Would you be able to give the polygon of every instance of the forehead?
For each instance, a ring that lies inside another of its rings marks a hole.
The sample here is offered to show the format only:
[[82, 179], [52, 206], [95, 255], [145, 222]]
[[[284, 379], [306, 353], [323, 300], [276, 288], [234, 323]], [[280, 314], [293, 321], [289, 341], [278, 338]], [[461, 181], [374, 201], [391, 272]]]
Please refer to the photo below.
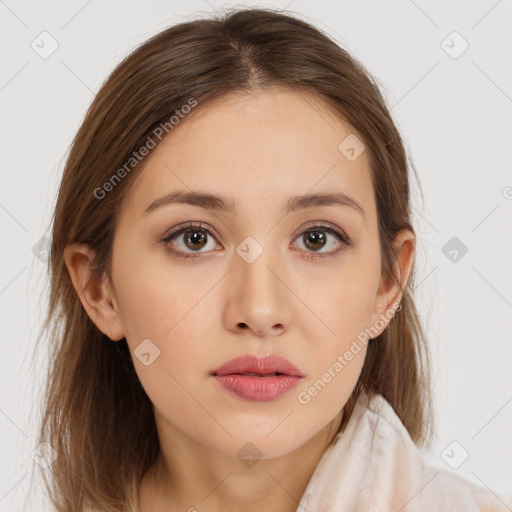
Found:
[[244, 206], [280, 205], [292, 196], [323, 192], [343, 192], [355, 199], [370, 215], [374, 208], [369, 158], [368, 151], [356, 145], [357, 158], [347, 158], [347, 148], [363, 138], [345, 121], [316, 96], [284, 88], [272, 88], [256, 93], [230, 95], [197, 107], [181, 120], [149, 156], [144, 168], [134, 180], [124, 200], [130, 206], [129, 211], [141, 215], [150, 203], [164, 194], [179, 190], [200, 191], [233, 198], [235, 212]]

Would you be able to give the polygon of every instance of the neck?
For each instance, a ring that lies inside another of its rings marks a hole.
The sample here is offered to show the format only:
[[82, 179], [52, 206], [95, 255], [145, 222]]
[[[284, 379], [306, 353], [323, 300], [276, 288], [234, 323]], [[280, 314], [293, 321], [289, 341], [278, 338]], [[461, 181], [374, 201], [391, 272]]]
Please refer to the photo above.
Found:
[[254, 512], [264, 510], [270, 512], [295, 512], [319, 461], [336, 434], [342, 419], [341, 412], [332, 421], [300, 447], [284, 456], [257, 460], [248, 458], [246, 464], [241, 458], [228, 456], [187, 436], [181, 431], [171, 427], [172, 435], [163, 436], [168, 440], [172, 438], [174, 442], [161, 445], [161, 450], [154, 463], [145, 474], [140, 486], [140, 512], [155, 512], [172, 508], [192, 512], [199, 510], [206, 512], [233, 512], [241, 510], [245, 512]]

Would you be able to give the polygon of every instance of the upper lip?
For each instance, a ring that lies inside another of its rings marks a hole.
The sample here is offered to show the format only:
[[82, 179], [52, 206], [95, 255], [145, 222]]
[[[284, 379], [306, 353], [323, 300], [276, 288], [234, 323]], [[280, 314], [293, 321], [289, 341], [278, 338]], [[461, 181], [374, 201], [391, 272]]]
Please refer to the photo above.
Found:
[[250, 355], [245, 355], [231, 360], [227, 362], [217, 369], [212, 372], [212, 375], [242, 374], [246, 372], [264, 374], [277, 372], [283, 374], [295, 376], [304, 377], [301, 371], [289, 361], [277, 355], [260, 356]]

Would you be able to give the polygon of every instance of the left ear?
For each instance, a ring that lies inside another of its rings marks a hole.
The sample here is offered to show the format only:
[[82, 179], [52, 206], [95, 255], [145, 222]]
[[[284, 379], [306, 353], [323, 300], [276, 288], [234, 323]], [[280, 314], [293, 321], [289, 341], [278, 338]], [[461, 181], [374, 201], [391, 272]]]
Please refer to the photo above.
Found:
[[402, 289], [405, 289], [411, 271], [415, 253], [416, 237], [409, 229], [403, 229], [396, 234], [393, 244], [395, 250], [396, 258], [392, 270], [394, 279], [387, 275], [381, 277], [373, 309], [371, 326], [381, 325], [381, 327], [376, 337], [383, 332], [393, 317], [398, 307], [403, 295]]

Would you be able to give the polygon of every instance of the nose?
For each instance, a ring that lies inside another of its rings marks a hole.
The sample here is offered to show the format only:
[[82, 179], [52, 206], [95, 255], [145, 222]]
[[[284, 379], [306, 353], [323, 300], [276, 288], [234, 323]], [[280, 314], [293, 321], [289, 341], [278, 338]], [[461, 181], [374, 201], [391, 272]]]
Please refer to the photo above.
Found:
[[228, 287], [228, 300], [225, 319], [228, 328], [234, 332], [240, 333], [246, 330], [259, 337], [272, 336], [277, 336], [289, 329], [291, 317], [289, 304], [291, 293], [285, 283], [285, 272], [282, 267], [282, 262], [278, 262], [275, 254], [271, 254], [270, 250], [266, 249], [255, 260], [250, 263], [236, 253], [234, 257], [234, 267], [230, 273], [231, 277]]

